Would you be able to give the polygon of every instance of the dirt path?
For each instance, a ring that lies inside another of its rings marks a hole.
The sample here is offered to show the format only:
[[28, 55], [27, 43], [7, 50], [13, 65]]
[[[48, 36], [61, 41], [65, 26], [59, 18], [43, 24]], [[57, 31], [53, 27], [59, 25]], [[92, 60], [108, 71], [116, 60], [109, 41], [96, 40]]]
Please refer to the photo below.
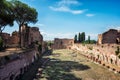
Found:
[[120, 74], [116, 73], [116, 75], [114, 72], [110, 71], [106, 68], [98, 64], [96, 64], [90, 61], [83, 56], [79, 53], [74, 52], [70, 50], [57, 50], [53, 51], [52, 55], [47, 55], [42, 58], [48, 59], [46, 63], [45, 63], [43, 68], [42, 75], [35, 80], [120, 80]]

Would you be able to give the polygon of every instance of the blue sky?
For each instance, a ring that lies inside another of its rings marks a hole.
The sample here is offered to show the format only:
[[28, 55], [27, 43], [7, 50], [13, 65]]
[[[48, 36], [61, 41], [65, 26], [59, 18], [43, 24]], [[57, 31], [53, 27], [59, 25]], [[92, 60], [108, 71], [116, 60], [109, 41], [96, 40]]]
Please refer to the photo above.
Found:
[[[56, 37], [61, 38], [74, 38], [74, 34], [78, 34], [78, 32], [85, 32], [86, 34], [86, 38], [89, 34], [91, 37], [91, 39], [96, 39], [97, 41], [97, 35], [104, 32], [109, 29], [111, 28], [120, 29], [120, 4], [120, 0], [20, 0], [23, 2], [34, 8], [38, 11], [38, 22], [35, 24], [29, 24], [30, 26], [34, 26], [39, 27], [40, 31], [44, 38], [44, 40], [52, 40]], [[4, 31], [10, 33], [15, 30], [18, 30], [18, 25], [15, 23], [14, 27], [10, 28], [9, 29], [8, 25]]]

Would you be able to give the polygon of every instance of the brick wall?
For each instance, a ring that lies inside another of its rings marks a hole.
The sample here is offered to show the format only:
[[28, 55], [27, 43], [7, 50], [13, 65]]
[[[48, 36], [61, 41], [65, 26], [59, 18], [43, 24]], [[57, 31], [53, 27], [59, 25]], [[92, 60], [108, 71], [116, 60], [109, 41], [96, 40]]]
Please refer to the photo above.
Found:
[[1, 66], [0, 67], [0, 80], [9, 80], [11, 79], [9, 78], [14, 78], [10, 80], [12, 80], [13, 80], [19, 76], [19, 75], [24, 73], [24, 71], [26, 71], [28, 66], [32, 64], [35, 60], [36, 58], [37, 60], [37, 52], [34, 50], [27, 50], [29, 51], [25, 51], [17, 54], [17, 58], [16, 59], [12, 59], [9, 61], [7, 62], [9, 63], [6, 63]]
[[74, 45], [74, 39], [61, 39], [55, 38], [54, 43], [53, 47], [54, 45], [54, 49], [67, 49], [72, 48], [70, 47]]

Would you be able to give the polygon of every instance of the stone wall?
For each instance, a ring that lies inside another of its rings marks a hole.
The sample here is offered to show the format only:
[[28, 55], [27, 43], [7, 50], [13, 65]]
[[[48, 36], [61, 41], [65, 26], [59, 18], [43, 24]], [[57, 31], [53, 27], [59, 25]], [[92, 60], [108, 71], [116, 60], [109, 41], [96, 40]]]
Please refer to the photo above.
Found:
[[80, 52], [89, 59], [97, 63], [99, 63], [103, 65], [108, 67], [109, 68], [116, 70], [118, 72], [120, 72], [120, 66], [119, 68], [120, 64], [120, 58], [116, 55], [115, 51], [116, 52], [118, 45], [120, 48], [120, 45], [115, 44], [111, 44], [97, 45], [86, 45], [80, 44], [76, 44], [71, 48], [74, 50], [78, 50], [76, 51]]
[[22, 25], [21, 30], [21, 46], [24, 47], [28, 47], [33, 43], [37, 41], [38, 43], [42, 44], [43, 38], [43, 37], [40, 32], [39, 29], [40, 28], [34, 27], [30, 27], [26, 25]]
[[119, 31], [114, 29], [111, 29], [107, 31], [102, 34], [99, 34], [98, 37], [98, 44], [109, 44], [107, 43], [112, 44], [117, 44], [115, 43], [119, 44], [120, 42], [120, 32]]
[[[22, 51], [24, 52], [17, 53], [11, 56], [8, 55], [7, 59], [5, 56], [4, 58], [0, 58], [1, 60], [0, 61], [3, 61], [1, 65], [0, 66], [0, 80], [14, 80], [20, 77], [20, 75], [21, 75], [26, 71], [28, 70], [29, 65], [31, 65], [36, 59], [37, 61], [38, 56], [37, 58], [37, 53], [39, 53], [34, 50], [28, 50], [26, 51]], [[8, 61], [5, 61], [6, 60]]]
[[71, 48], [74, 44], [74, 39], [63, 39], [55, 38], [53, 48], [56, 49], [67, 49]]
[[[39, 44], [40, 42], [41, 46], [43, 41], [43, 36], [41, 34], [39, 30], [40, 29], [36, 27], [32, 27], [28, 26], [25, 24], [26, 25], [22, 25], [21, 30], [21, 47], [28, 47], [33, 43], [37, 41], [38, 41]], [[19, 45], [19, 41], [20, 43], [19, 39], [20, 41], [19, 32], [17, 31], [15, 31], [11, 34], [13, 35], [11, 35], [7, 33], [2, 33], [2, 37], [4, 42], [4, 46], [11, 47], [18, 47]]]

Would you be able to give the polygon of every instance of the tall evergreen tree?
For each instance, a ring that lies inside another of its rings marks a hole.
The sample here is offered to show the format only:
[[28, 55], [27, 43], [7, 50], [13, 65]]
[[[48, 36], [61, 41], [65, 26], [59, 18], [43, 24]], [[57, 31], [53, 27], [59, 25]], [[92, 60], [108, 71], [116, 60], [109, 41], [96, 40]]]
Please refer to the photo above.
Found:
[[85, 32], [83, 32], [83, 41], [85, 41]]
[[90, 36], [88, 36], [88, 43], [90, 43]]
[[77, 43], [77, 35], [75, 35], [74, 39], [74, 43]]
[[85, 32], [82, 32], [81, 35], [81, 42], [85, 41]]
[[78, 37], [78, 41], [80, 44], [81, 40], [81, 35], [79, 31]]

